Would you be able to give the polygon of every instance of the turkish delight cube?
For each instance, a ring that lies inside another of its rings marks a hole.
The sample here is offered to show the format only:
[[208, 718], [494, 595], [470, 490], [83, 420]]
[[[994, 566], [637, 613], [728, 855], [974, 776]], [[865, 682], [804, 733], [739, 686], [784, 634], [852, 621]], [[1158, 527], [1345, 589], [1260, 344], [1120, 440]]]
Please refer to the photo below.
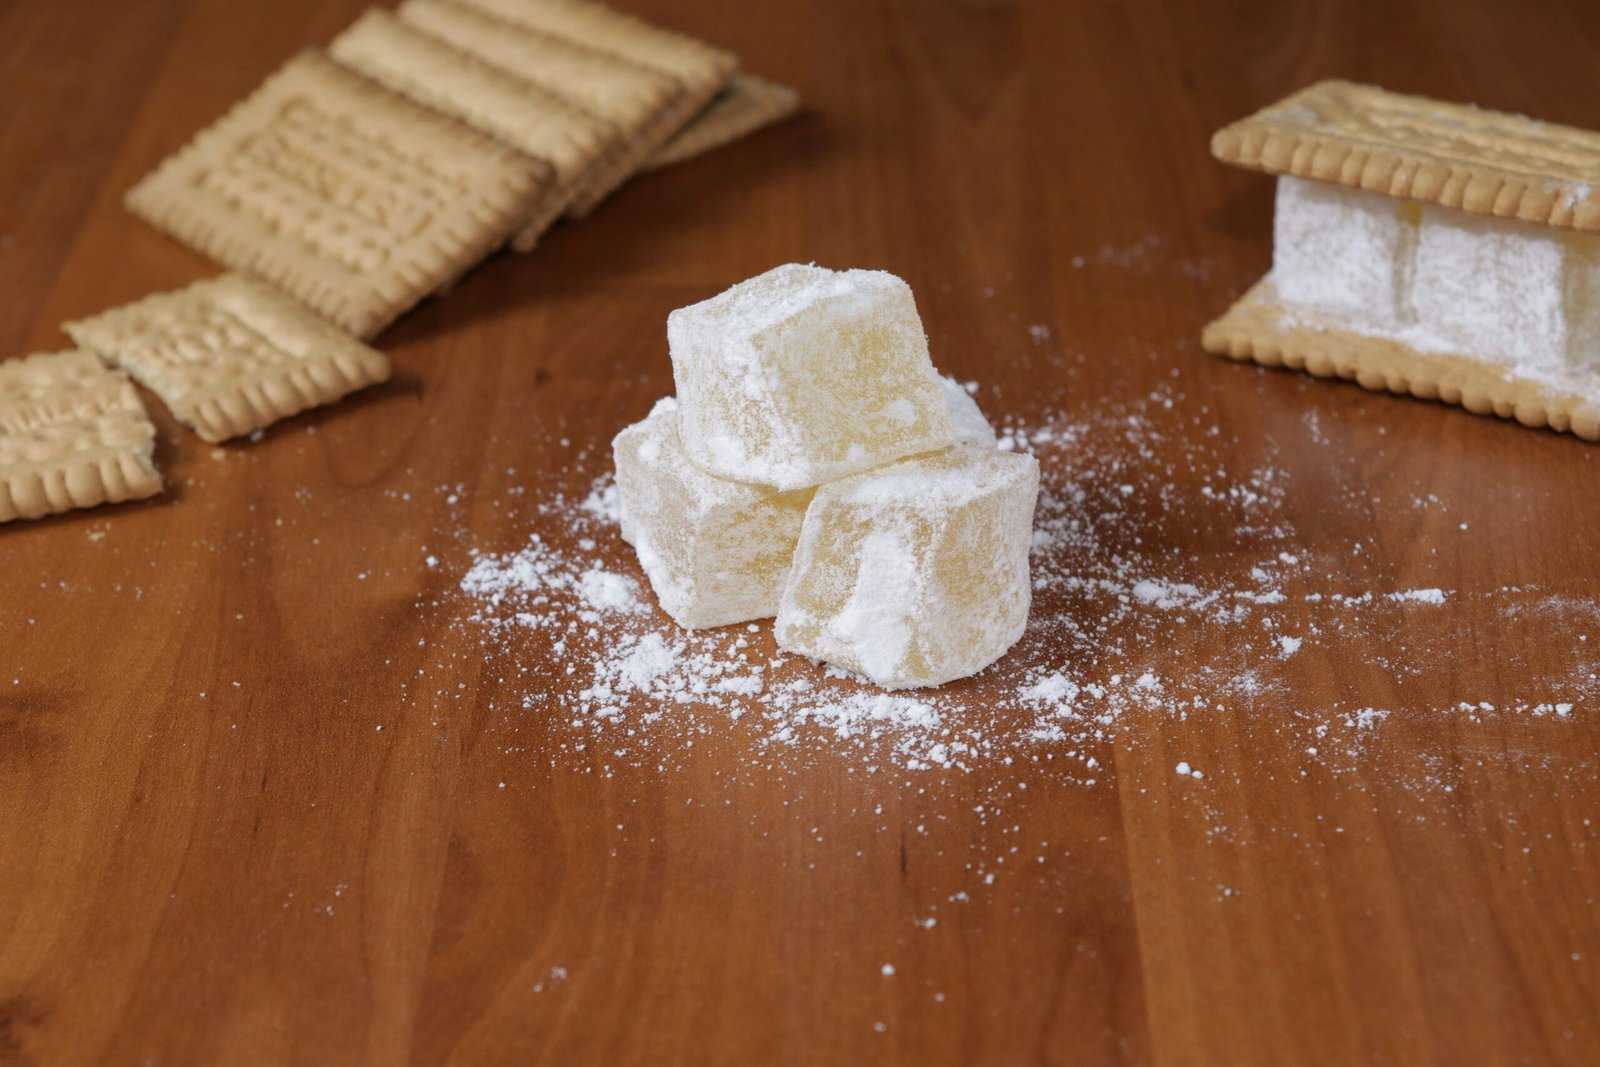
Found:
[[1552, 370], [1593, 365], [1600, 357], [1600, 238], [1586, 234], [1561, 232], [1516, 220], [1481, 217], [1429, 205], [1423, 212], [1412, 297], [1419, 326], [1440, 346], [1494, 362]]
[[789, 490], [815, 486], [911, 455], [947, 447], [954, 441], [940, 381], [930, 361], [925, 335], [909, 285], [891, 273], [863, 270], [836, 271], [792, 263], [764, 273], [703, 302], [673, 311], [668, 317], [668, 336], [679, 405], [679, 432], [688, 457], [706, 471], [727, 478]]
[[701, 629], [774, 616], [811, 491], [782, 492], [717, 477], [698, 469], [685, 455], [678, 432], [679, 408], [671, 398], [659, 402], [648, 418], [620, 432], [613, 444], [620, 519], [624, 538], [632, 544], [663, 610], [685, 629]]
[[776, 637], [782, 648], [858, 672], [888, 688], [934, 686], [975, 673], [999, 658], [1023, 634], [1030, 606], [1029, 550], [1039, 481], [1038, 464], [1030, 455], [959, 445], [939, 453], [912, 458], [820, 487], [807, 512], [777, 614]]
[[1409, 320], [1408, 283], [1417, 240], [1419, 205], [1374, 193], [1348, 189], [1334, 184], [1285, 176], [1278, 179], [1274, 232], [1272, 282], [1282, 302], [1344, 319], [1354, 319], [1375, 330], [1397, 328]]

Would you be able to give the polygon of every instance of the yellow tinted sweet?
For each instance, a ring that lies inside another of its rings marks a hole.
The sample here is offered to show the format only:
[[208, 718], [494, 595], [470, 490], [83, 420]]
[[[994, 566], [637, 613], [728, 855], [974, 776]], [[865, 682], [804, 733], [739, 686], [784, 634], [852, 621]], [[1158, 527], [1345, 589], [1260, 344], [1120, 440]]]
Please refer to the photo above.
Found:
[[688, 462], [679, 440], [677, 405], [670, 399], [661, 401], [647, 419], [619, 433], [613, 445], [623, 537], [633, 544], [663, 610], [682, 626], [693, 630], [774, 616], [811, 491], [782, 493], [709, 475]]
[[777, 614], [776, 633], [779, 647], [855, 671], [889, 688], [933, 686], [978, 672], [1000, 657], [1023, 633], [1031, 600], [1028, 558], [1039, 471], [1033, 457], [964, 445], [940, 453], [912, 458], [819, 488], [808, 510]]
[[900, 279], [882, 271], [835, 271], [792, 263], [750, 279], [709, 300], [671, 312], [668, 334], [680, 408], [679, 425], [686, 454], [700, 467], [724, 477], [786, 490], [815, 486], [915, 454], [948, 447], [953, 439], [940, 381], [932, 366], [920, 319], [909, 287]]

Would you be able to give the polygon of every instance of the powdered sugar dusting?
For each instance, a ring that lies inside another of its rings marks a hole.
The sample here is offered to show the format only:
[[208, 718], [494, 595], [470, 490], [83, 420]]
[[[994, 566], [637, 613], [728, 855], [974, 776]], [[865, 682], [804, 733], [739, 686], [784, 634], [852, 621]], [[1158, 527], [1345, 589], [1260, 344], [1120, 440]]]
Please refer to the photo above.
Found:
[[1399, 591], [1389, 594], [1390, 599], [1396, 602], [1441, 605], [1445, 603], [1448, 593], [1436, 588]]
[[[1369, 544], [1315, 545], [1291, 521], [1291, 474], [1269, 461], [1235, 472], [1198, 444], [1179, 462], [1171, 461], [1172, 394], [1164, 389], [1122, 409], [1001, 425], [1001, 448], [1032, 451], [1041, 461], [1042, 485], [1033, 546], [1034, 611], [1023, 639], [1003, 660], [976, 678], [933, 690], [886, 693], [845, 674], [777, 651], [767, 623], [690, 633], [660, 615], [636, 563], [616, 535], [615, 489], [600, 472], [574, 502], [553, 496], [541, 509], [548, 530], [513, 552], [477, 553], [461, 580], [466, 620], [481, 633], [491, 665], [555, 660], [561, 671], [518, 684], [520, 713], [545, 715], [577, 734], [571, 751], [603, 755], [606, 763], [673, 769], [702, 740], [724, 739], [741, 759], [768, 770], [826, 759], [866, 774], [966, 773], [991, 764], [1028, 760], [1084, 787], [1105, 783], [1117, 749], [1149, 742], [1162, 723], [1231, 720], [1291, 736], [1306, 758], [1339, 775], [1367, 758], [1373, 737], [1398, 715], [1432, 714], [1570, 717], [1600, 694], [1595, 657], [1578, 641], [1562, 677], [1529, 681], [1527, 697], [1484, 703], [1468, 692], [1444, 704], [1411, 701], [1406, 691], [1450, 668], [1457, 636], [1451, 602], [1489, 599], [1529, 631], [1558, 631], [1579, 607], [1561, 607], [1539, 590], [1386, 586]], [[1306, 707], [1300, 683], [1332, 662], [1348, 681], [1349, 701]], [[1376, 638], [1393, 653], [1363, 664], [1342, 662], [1341, 650], [1350, 637]], [[1291, 605], [1295, 632], [1284, 630]], [[1212, 545], [1202, 557], [1189, 544]]]

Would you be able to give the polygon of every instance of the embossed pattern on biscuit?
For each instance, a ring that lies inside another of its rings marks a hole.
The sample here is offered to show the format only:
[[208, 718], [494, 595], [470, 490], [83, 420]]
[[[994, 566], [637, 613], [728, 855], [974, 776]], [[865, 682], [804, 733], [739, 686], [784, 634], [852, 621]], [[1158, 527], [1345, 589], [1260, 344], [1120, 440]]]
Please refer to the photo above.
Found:
[[40, 517], [77, 508], [150, 497], [161, 490], [161, 479], [153, 464], [154, 428], [129, 380], [86, 351], [37, 355], [0, 363], [0, 522]]
[[157, 295], [64, 327], [75, 341], [123, 367], [164, 401], [179, 420], [192, 427], [203, 439], [215, 442], [243, 435], [315, 406], [330, 403], [354, 391], [387, 379], [391, 370], [387, 357], [343, 334], [271, 287], [242, 275], [230, 274], [171, 293]]
[[521, 154], [443, 115], [405, 99], [313, 52], [292, 60], [255, 92], [129, 192], [128, 204], [136, 214], [230, 268], [249, 272], [274, 283], [355, 336], [369, 337], [425, 296], [451, 282], [509, 236], [552, 185], [550, 165]]
[[308, 249], [357, 273], [379, 270], [399, 253], [395, 243], [416, 236], [434, 223], [459, 186], [392, 151], [381, 142], [343, 125], [338, 116], [322, 111], [310, 97], [289, 100], [273, 126], [243, 140], [237, 150], [196, 176], [196, 187], [219, 196], [235, 209], [281, 232], [292, 227]]

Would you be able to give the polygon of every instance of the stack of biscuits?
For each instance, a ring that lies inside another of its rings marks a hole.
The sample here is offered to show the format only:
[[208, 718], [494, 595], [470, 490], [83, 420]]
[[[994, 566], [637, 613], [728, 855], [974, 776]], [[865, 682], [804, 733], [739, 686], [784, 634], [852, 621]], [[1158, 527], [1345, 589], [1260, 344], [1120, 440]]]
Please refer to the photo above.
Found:
[[233, 272], [63, 326], [80, 350], [0, 363], [0, 522], [154, 495], [162, 485], [152, 459], [154, 430], [127, 376], [158, 395], [178, 420], [212, 443], [234, 438], [388, 378], [389, 360], [365, 343], [423, 298], [441, 292], [502, 245], [527, 253], [558, 220], [582, 218], [632, 176], [710, 151], [797, 111], [795, 92], [742, 72], [733, 54], [587, 0], [404, 0], [396, 10], [370, 9], [323, 50], [302, 52], [128, 192], [132, 212]]

